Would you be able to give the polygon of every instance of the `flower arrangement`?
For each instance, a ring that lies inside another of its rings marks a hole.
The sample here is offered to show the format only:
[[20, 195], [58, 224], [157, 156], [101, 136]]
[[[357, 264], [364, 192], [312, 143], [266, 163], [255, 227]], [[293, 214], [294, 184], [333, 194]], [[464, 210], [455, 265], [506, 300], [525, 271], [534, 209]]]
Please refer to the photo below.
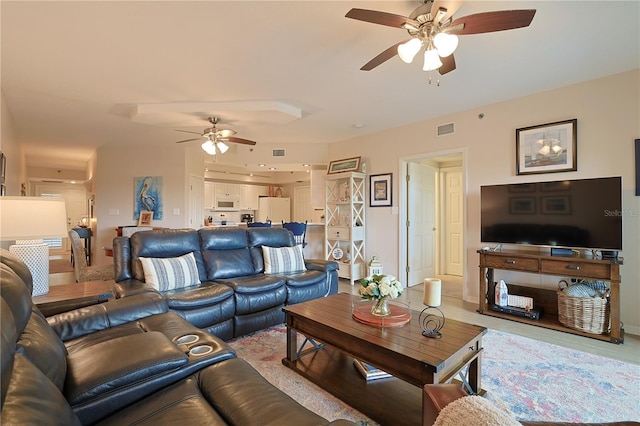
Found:
[[402, 294], [403, 286], [394, 276], [388, 275], [372, 275], [361, 280], [360, 282], [362, 287], [359, 289], [359, 293], [363, 298], [368, 300], [381, 299], [384, 297], [388, 296], [393, 299], [396, 298]]

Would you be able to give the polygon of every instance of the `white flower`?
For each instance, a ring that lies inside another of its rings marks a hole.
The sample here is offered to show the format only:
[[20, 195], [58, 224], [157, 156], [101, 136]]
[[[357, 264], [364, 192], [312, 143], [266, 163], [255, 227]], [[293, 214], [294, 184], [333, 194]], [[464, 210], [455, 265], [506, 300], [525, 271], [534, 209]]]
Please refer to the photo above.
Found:
[[401, 283], [392, 275], [372, 275], [374, 276], [369, 276], [361, 280], [361, 287], [359, 290], [359, 294], [366, 299], [379, 299], [388, 296], [391, 298], [395, 298], [401, 295], [403, 287]]

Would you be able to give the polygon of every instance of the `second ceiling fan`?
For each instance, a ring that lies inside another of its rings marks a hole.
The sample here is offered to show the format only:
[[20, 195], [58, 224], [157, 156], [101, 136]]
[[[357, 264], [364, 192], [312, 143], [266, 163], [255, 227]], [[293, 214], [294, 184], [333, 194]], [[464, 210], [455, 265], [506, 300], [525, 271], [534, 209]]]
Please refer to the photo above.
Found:
[[216, 126], [218, 122], [218, 117], [209, 117], [208, 120], [212, 125], [212, 127], [206, 129], [201, 133], [186, 130], [174, 129], [177, 131], [196, 134], [200, 135], [200, 137], [178, 141], [175, 143], [182, 143], [204, 139], [202, 145], [202, 149], [210, 155], [216, 155], [218, 149], [223, 155], [229, 148], [225, 142], [229, 142], [250, 145], [256, 145], [257, 142], [232, 136], [238, 133], [230, 129], [224, 129], [218, 130]]
[[442, 75], [454, 70], [456, 66], [453, 54], [458, 44], [457, 35], [464, 35], [484, 33], [507, 30], [529, 26], [535, 14], [536, 9], [494, 11], [474, 14], [458, 18], [454, 20], [453, 15], [464, 2], [455, 0], [425, 0], [423, 4], [414, 10], [408, 17], [379, 11], [353, 8], [344, 16], [357, 20], [404, 29], [408, 31], [412, 38], [397, 43], [379, 54], [360, 69], [368, 71], [387, 61], [397, 54], [405, 63], [411, 63], [419, 51], [423, 48], [425, 52], [423, 70], [428, 71], [437, 70]]

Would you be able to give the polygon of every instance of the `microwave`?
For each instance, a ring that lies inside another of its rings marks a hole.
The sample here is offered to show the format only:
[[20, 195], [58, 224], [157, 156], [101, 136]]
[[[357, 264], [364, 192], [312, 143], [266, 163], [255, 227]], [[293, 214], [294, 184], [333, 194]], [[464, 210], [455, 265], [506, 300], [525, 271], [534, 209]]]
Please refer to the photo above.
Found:
[[221, 195], [215, 197], [213, 209], [216, 211], [240, 211], [240, 201], [239, 197], [235, 197], [226, 195]]

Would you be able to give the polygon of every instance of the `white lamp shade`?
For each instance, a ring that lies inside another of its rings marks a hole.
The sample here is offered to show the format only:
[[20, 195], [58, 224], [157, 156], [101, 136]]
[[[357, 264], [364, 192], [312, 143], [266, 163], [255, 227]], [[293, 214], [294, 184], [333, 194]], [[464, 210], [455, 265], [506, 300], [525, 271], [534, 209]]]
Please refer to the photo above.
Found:
[[456, 49], [459, 41], [457, 36], [452, 34], [441, 32], [436, 35], [433, 40], [434, 45], [438, 52], [439, 56], [444, 57], [450, 56]]
[[223, 154], [229, 149], [229, 146], [222, 142], [217, 142], [217, 144], [216, 145], [222, 155]]
[[412, 39], [398, 46], [397, 50], [399, 56], [403, 62], [407, 63], [411, 63], [416, 55], [420, 50], [422, 46], [421, 40], [417, 38], [412, 38]]
[[63, 199], [39, 197], [0, 197], [0, 237], [3, 241], [30, 240], [48, 238], [62, 238], [67, 236], [67, 217], [65, 203]]
[[423, 71], [430, 71], [435, 70], [441, 67], [442, 63], [436, 49], [425, 50]]
[[216, 155], [216, 149], [214, 143], [210, 140], [208, 140], [201, 145], [201, 146], [203, 150], [207, 153], [211, 155]]

